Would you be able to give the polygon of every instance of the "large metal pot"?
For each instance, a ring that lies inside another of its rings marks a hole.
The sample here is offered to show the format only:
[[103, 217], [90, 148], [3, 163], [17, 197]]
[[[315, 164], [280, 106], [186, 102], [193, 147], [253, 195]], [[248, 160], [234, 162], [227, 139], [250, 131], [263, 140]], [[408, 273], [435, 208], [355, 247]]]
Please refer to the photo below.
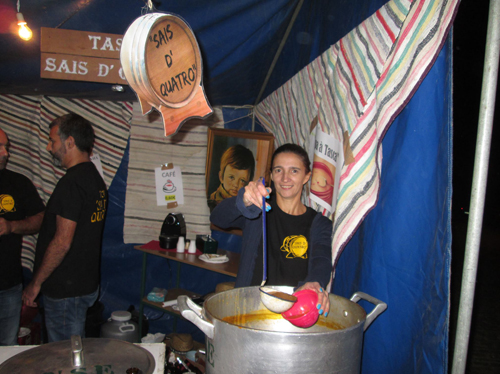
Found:
[[[261, 374], [266, 373], [322, 373], [359, 373], [361, 360], [363, 333], [378, 315], [388, 308], [386, 304], [362, 292], [355, 293], [350, 300], [330, 293], [330, 311], [327, 318], [322, 316], [314, 326], [304, 329], [296, 327], [277, 314], [268, 311], [260, 301], [260, 292], [258, 286], [234, 289], [216, 294], [206, 300], [201, 308], [186, 296], [177, 297], [178, 305], [183, 317], [192, 322], [205, 333], [207, 358], [206, 373], [220, 374], [249, 373]], [[363, 308], [356, 303], [362, 298], [376, 306], [368, 316]], [[294, 288], [280, 286], [272, 288], [292, 294]]]
[[125, 341], [105, 338], [90, 338], [84, 339], [75, 335], [68, 340], [44, 344], [21, 352], [0, 364], [0, 374], [27, 374], [56, 373], [60, 374], [81, 373], [92, 374], [115, 373], [133, 373], [152, 374], [156, 366], [155, 360], [151, 353], [141, 347]]

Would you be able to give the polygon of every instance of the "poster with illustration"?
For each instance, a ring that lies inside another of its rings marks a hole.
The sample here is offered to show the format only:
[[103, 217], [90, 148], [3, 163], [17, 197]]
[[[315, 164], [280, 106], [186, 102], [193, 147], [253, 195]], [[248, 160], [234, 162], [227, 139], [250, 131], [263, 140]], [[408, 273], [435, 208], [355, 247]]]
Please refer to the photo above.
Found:
[[316, 135], [313, 139], [314, 149], [313, 163], [310, 190], [310, 199], [318, 204], [330, 212], [335, 211], [337, 200], [341, 170], [344, 164], [343, 146], [342, 142], [327, 134], [317, 128]]
[[179, 205], [184, 203], [182, 175], [180, 167], [174, 166], [170, 168], [162, 167], [155, 168], [156, 195], [157, 199], [157, 205], [162, 206], [176, 203]]

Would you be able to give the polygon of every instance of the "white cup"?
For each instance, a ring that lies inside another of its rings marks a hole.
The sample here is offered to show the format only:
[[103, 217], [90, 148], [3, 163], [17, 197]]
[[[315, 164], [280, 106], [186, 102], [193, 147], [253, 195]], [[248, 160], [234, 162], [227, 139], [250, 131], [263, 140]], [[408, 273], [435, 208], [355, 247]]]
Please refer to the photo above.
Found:
[[189, 244], [188, 253], [193, 254], [197, 253], [196, 252], [196, 245], [195, 240], [191, 240]]
[[184, 238], [183, 236], [179, 236], [179, 237], [176, 249], [177, 253], [184, 253], [185, 249], [185, 245]]

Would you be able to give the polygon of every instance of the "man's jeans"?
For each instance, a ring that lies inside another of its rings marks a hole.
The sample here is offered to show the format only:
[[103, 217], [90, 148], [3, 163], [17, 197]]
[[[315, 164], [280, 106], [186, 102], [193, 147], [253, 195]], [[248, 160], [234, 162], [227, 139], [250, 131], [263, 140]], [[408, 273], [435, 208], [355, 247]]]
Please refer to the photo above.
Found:
[[78, 297], [59, 299], [54, 299], [44, 295], [43, 299], [45, 318], [45, 323], [49, 342], [55, 342], [63, 340], [69, 340], [72, 335], [80, 335], [83, 339], [85, 336], [85, 325], [87, 309], [93, 305], [98, 298], [99, 288], [94, 293]]
[[0, 346], [11, 345], [18, 345], [17, 341], [22, 305], [22, 284], [18, 285], [6, 290], [0, 291]]

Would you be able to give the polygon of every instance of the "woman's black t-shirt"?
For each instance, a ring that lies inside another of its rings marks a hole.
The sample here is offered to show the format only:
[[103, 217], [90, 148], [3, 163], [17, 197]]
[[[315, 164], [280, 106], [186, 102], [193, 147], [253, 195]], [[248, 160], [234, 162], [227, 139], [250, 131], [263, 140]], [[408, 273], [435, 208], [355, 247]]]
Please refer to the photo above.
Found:
[[[267, 241], [267, 278], [266, 285], [283, 285], [296, 287], [299, 282], [304, 280], [308, 274], [308, 262], [310, 255], [310, 250], [309, 246], [311, 225], [317, 213], [312, 208], [308, 207], [305, 213], [297, 216], [288, 214], [282, 211], [274, 200], [269, 201], [272, 209], [266, 213]], [[263, 253], [262, 239], [261, 238], [257, 257], [255, 263], [252, 285], [260, 285], [263, 277], [263, 263], [262, 259]]]

